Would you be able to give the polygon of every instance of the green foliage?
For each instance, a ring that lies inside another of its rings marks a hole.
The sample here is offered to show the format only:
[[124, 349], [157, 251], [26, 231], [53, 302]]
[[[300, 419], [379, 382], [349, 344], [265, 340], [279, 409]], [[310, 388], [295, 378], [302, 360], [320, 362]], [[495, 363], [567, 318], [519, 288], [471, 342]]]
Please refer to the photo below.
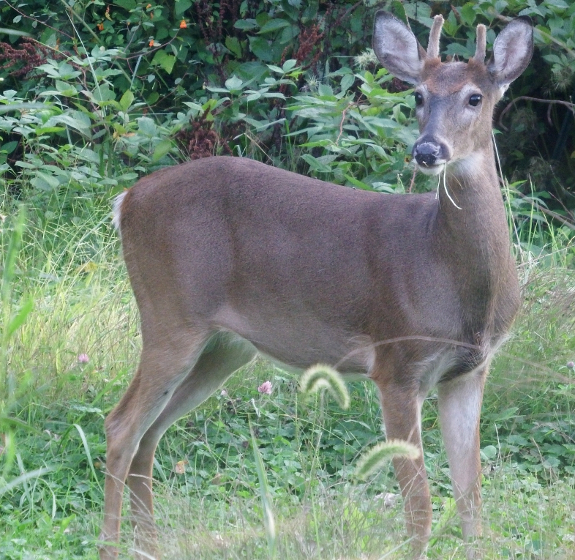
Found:
[[[238, 133], [234, 138], [234, 150], [243, 153], [256, 149], [253, 155], [259, 155], [259, 141], [273, 140], [284, 127], [293, 130], [286, 138], [308, 139], [301, 146], [305, 149], [314, 148], [316, 155], [306, 154], [301, 157], [309, 166], [311, 173], [363, 188], [394, 191], [399, 176], [407, 173], [406, 148], [415, 138], [414, 121], [409, 115], [412, 102], [407, 93], [390, 94], [381, 87], [391, 77], [382, 69], [375, 78], [369, 71], [354, 74], [349, 71], [334, 72], [326, 77], [335, 87], [319, 84], [315, 94], [296, 94], [290, 103], [282, 91], [293, 90], [301, 71], [294, 60], [288, 60], [280, 67], [269, 65], [270, 75], [245, 80], [235, 75], [225, 81], [222, 87], [209, 86], [199, 102], [186, 102], [187, 111], [166, 115], [162, 124], [152, 117], [141, 115], [142, 104], [137, 104], [131, 91], [125, 91], [117, 101], [105, 76], [109, 61], [108, 52], [97, 51], [97, 57], [89, 57], [84, 64], [93, 68], [82, 86], [75, 85], [78, 77], [67, 64], [52, 61], [42, 66], [48, 69], [55, 88], [44, 91], [40, 97], [53, 101], [40, 106], [30, 106], [25, 113], [18, 113], [24, 101], [13, 91], [7, 91], [0, 99], [7, 111], [0, 115], [0, 129], [9, 135], [20, 134], [21, 157], [13, 166], [21, 172], [9, 182], [15, 192], [26, 192], [27, 198], [45, 198], [45, 193], [65, 189], [86, 193], [113, 194], [134, 181], [136, 172], [144, 173], [156, 167], [172, 163], [178, 157], [175, 139], [193, 155], [208, 155], [221, 136], [213, 128], [219, 122], [219, 130], [233, 129]], [[357, 79], [360, 83], [361, 102], [356, 102], [350, 91]], [[191, 121], [197, 126], [190, 132], [185, 126]], [[230, 151], [230, 146], [224, 138], [219, 144]], [[9, 174], [8, 156], [6, 152], [4, 168]], [[269, 103], [283, 104], [269, 110]], [[88, 101], [78, 99], [80, 91]], [[388, 119], [381, 116], [382, 110], [389, 114]]]
[[[5, 94], [0, 100], [8, 111], [0, 122], [4, 142], [0, 146], [0, 168], [12, 185], [12, 191], [28, 197], [30, 185], [37, 193], [70, 185], [78, 191], [112, 194], [133, 182], [135, 176], [188, 157], [195, 158], [218, 152], [249, 156], [281, 164], [287, 154], [296, 161], [295, 170], [363, 189], [398, 191], [427, 188], [421, 178], [413, 178], [406, 163], [416, 134], [410, 94], [374, 63], [373, 55], [366, 54], [374, 6], [347, 1], [325, 4], [317, 1], [215, 2], [208, 0], [179, 0], [173, 4], [123, 0], [112, 4], [31, 0], [24, 14], [17, 5], [7, 4], [0, 11], [5, 27], [17, 24], [20, 31], [33, 33], [40, 43], [8, 33], [3, 56], [11, 62], [4, 67]], [[403, 17], [410, 16], [415, 33], [425, 42], [433, 11], [444, 10], [444, 31], [449, 43], [443, 54], [468, 57], [474, 52], [475, 26], [481, 22], [490, 26], [487, 38], [491, 46], [500, 15], [530, 15], [537, 25], [536, 42], [542, 54], [514, 87], [514, 91], [535, 96], [552, 75], [557, 91], [563, 91], [572, 80], [574, 7], [559, 1], [537, 6], [528, 0], [457, 2], [443, 8], [423, 2], [391, 3], [388, 7]], [[570, 197], [559, 179], [569, 188], [571, 158], [551, 166], [532, 150], [547, 132], [533, 111], [524, 108], [512, 112], [512, 132], [499, 137], [506, 168], [532, 173], [564, 206], [548, 201], [554, 213], [569, 222]], [[553, 150], [555, 160], [570, 147], [570, 140], [563, 134]], [[354, 72], [350, 63], [354, 54], [362, 69]], [[44, 102], [21, 113], [22, 104]]]
[[[175, 2], [152, 2], [132, 0], [120, 0], [110, 3], [84, 1], [69, 3], [59, 0], [47, 2], [33, 0], [26, 5], [25, 14], [16, 7], [6, 6], [1, 13], [4, 27], [18, 26], [19, 30], [28, 32], [56, 54], [74, 52], [79, 44], [90, 52], [94, 47], [119, 48], [121, 52], [116, 61], [116, 67], [121, 70], [114, 78], [114, 89], [121, 91], [132, 90], [150, 105], [159, 105], [164, 109], [181, 105], [180, 99], [201, 92], [205, 83], [222, 86], [225, 80], [233, 75], [270, 73], [266, 65], [270, 63], [281, 66], [284, 60], [291, 58], [306, 66], [320, 58], [325, 62], [329, 54], [351, 44], [356, 52], [367, 44], [365, 20], [368, 16], [364, 6], [344, 1], [327, 7], [318, 1], [273, 0], [268, 2], [216, 2], [208, 0], [179, 0]], [[28, 75], [23, 88], [27, 91], [36, 87]], [[48, 23], [40, 28], [41, 33], [38, 38], [38, 21]], [[63, 10], [67, 12], [67, 17], [60, 17]], [[347, 29], [340, 26], [344, 18]]]
[[289, 125], [297, 130], [287, 135], [300, 137], [304, 133], [307, 140], [301, 144], [301, 148], [312, 151], [301, 156], [308, 165], [311, 174], [323, 179], [329, 179], [363, 189], [391, 192], [401, 189], [401, 178], [412, 175], [406, 164], [408, 146], [412, 145], [417, 136], [417, 129], [412, 115], [413, 103], [410, 92], [391, 93], [384, 88], [391, 82], [391, 76], [384, 70], [379, 70], [375, 76], [366, 70], [355, 73], [345, 68], [327, 75], [326, 79], [341, 79], [333, 85], [316, 84], [311, 94], [296, 94], [287, 109], [299, 119]]
[[[15, 288], [15, 279], [18, 273], [17, 264], [25, 226], [26, 215], [25, 208], [21, 206], [10, 229], [1, 232], [3, 244], [6, 248], [1, 262], [2, 276], [0, 280], [0, 301], [2, 308], [0, 328], [0, 428], [9, 429], [13, 419], [9, 416], [16, 404], [17, 392], [23, 389], [26, 384], [16, 378], [16, 373], [11, 366], [12, 340], [17, 333], [18, 329], [22, 327], [33, 309], [34, 301], [32, 297], [19, 293]], [[6, 243], [5, 235], [8, 239]]]

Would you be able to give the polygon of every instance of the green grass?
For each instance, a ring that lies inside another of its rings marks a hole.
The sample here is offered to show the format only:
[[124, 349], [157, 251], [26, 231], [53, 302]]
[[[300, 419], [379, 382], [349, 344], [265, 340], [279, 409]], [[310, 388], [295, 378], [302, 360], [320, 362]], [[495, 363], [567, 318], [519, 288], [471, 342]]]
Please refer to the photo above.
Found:
[[[1, 350], [5, 369], [0, 373], [14, 385], [13, 397], [4, 400], [0, 413], [4, 436], [0, 458], [0, 559], [96, 559], [96, 541], [101, 517], [105, 460], [103, 418], [120, 398], [136, 366], [140, 344], [136, 310], [109, 218], [107, 201], [71, 196], [64, 212], [30, 209], [27, 228], [11, 282], [10, 316], [17, 314], [23, 301], [31, 297], [35, 307]], [[263, 479], [258, 473], [249, 424], [265, 469], [265, 481], [277, 530], [275, 558], [359, 559], [402, 558], [406, 549], [401, 500], [383, 498], [399, 492], [390, 467], [361, 485], [351, 477], [360, 452], [382, 438], [380, 412], [376, 389], [368, 383], [350, 383], [351, 406], [343, 411], [330, 399], [317, 396], [305, 401], [296, 390], [297, 380], [264, 362], [256, 362], [238, 373], [206, 403], [173, 426], [162, 440], [156, 456], [156, 513], [166, 559], [266, 559], [271, 557], [262, 508]], [[484, 536], [478, 544], [484, 558], [557, 559], [574, 557], [575, 450], [574, 373], [566, 364], [575, 359], [575, 271], [569, 267], [573, 247], [556, 235], [557, 241], [534, 259], [522, 252], [520, 269], [526, 300], [512, 337], [494, 363], [485, 398], [482, 426], [485, 478]], [[424, 444], [433, 497], [434, 529], [429, 558], [463, 558], [463, 550], [451, 495], [445, 455], [441, 444], [433, 395], [424, 406]], [[10, 240], [14, 207], [6, 204], [0, 235], [4, 249]], [[131, 529], [126, 508], [121, 557], [129, 556]], [[6, 490], [4, 486], [23, 474], [44, 468], [50, 470]], [[256, 387], [268, 379], [273, 383], [272, 395], [260, 395]], [[89, 363], [80, 363], [79, 354], [88, 354]]]

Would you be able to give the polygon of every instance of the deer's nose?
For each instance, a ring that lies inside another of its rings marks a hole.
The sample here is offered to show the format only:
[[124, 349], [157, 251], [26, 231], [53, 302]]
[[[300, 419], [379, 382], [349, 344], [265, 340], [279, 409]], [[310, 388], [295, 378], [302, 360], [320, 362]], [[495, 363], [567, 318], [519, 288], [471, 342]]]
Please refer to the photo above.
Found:
[[435, 142], [425, 141], [427, 142], [416, 143], [413, 149], [413, 156], [418, 164], [424, 167], [430, 167], [437, 164], [439, 159], [440, 160], [446, 159], [442, 155], [442, 150], [441, 145]]

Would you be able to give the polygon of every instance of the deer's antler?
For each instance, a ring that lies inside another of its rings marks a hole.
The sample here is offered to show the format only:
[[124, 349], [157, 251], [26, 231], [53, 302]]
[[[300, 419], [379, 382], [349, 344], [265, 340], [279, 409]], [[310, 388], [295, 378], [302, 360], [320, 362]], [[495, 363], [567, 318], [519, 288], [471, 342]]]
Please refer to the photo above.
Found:
[[486, 27], [482, 24], [477, 25], [476, 47], [476, 51], [474, 56], [474, 60], [478, 62], [483, 63], [485, 58], [486, 52]]
[[429, 38], [427, 53], [428, 58], [435, 58], [439, 57], [439, 42], [442, 28], [444, 20], [441, 15], [435, 15]]

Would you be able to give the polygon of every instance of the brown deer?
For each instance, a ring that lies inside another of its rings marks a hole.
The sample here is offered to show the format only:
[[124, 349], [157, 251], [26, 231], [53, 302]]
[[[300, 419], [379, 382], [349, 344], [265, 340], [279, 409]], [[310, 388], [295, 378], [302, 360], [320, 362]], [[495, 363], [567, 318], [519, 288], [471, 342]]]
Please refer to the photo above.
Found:
[[[495, 163], [491, 133], [493, 108], [507, 87], [528, 65], [533, 49], [533, 30], [528, 18], [513, 19], [496, 39], [491, 60], [485, 64], [486, 28], [478, 25], [476, 55], [466, 63], [440, 61], [439, 40], [443, 17], [434, 18], [427, 52], [419, 44], [408, 27], [390, 14], [379, 12], [375, 15], [374, 50], [382, 65], [392, 74], [414, 85], [416, 110], [421, 133], [412, 150], [416, 165], [422, 172], [441, 176], [438, 193], [394, 195], [360, 191], [315, 180], [243, 158], [212, 157], [157, 171], [117, 198], [114, 221], [121, 234], [124, 256], [140, 313], [143, 346], [139, 368], [125, 395], [106, 420], [107, 468], [101, 560], [116, 558], [124, 483], [129, 484], [138, 558], [158, 557], [152, 502], [152, 466], [156, 444], [170, 425], [210, 396], [233, 372], [254, 358], [258, 352], [299, 370], [316, 363], [337, 364], [343, 374], [363, 374], [379, 387], [387, 437], [409, 441], [421, 449], [420, 412], [424, 397], [436, 385], [442, 431], [451, 470], [453, 488], [466, 540], [480, 534], [480, 492], [479, 415], [489, 362], [509, 330], [519, 305], [519, 288]], [[394, 465], [405, 502], [406, 524], [416, 557], [425, 553], [433, 516], [422, 453], [418, 459], [395, 459]]]

